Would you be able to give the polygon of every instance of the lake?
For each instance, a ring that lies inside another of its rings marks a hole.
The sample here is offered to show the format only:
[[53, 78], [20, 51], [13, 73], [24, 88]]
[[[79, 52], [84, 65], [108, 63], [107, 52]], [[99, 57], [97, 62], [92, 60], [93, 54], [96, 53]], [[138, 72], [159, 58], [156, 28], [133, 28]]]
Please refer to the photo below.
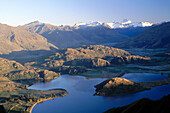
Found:
[[168, 75], [164, 74], [165, 75], [150, 73], [129, 73], [124, 75], [120, 78], [125, 78], [132, 81], [137, 82], [146, 82], [159, 80], [168, 78]]
[[[54, 98], [56, 99], [46, 101], [42, 103], [38, 104], [33, 108], [32, 113], [101, 113], [109, 109], [114, 107], [123, 106], [133, 102], [139, 99], [146, 97], [154, 100], [159, 99], [164, 96], [170, 93], [170, 85], [159, 86], [155, 87], [150, 90], [143, 91], [138, 93], [126, 95], [116, 96], [111, 97], [95, 96], [92, 95], [96, 92], [94, 86], [103, 81], [107, 79], [103, 78], [86, 79], [86, 78], [81, 76], [61, 75], [60, 77], [47, 83], [40, 82], [42, 83], [37, 83], [29, 87], [29, 89], [46, 90], [56, 88], [61, 88], [65, 89], [71, 93], [61, 98]], [[149, 73], [147, 74], [145, 73], [143, 77], [151, 75], [151, 76], [153, 75]], [[132, 76], [130, 78], [132, 77], [133, 73], [132, 73], [128, 76]], [[124, 76], [127, 77], [126, 73]], [[136, 76], [135, 73], [134, 76]]]

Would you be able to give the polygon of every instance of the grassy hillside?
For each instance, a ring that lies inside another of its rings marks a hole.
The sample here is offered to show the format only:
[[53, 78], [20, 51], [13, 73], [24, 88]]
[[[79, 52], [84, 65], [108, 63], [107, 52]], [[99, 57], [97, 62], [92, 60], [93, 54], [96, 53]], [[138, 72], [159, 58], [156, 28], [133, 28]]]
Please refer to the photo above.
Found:
[[25, 30], [20, 29], [16, 27], [12, 27], [4, 24], [0, 24], [0, 54], [9, 53], [13, 51], [30, 50], [50, 50], [50, 48], [56, 48], [57, 50], [57, 47], [47, 42], [47, 39], [38, 34], [29, 32]]
[[15, 61], [8, 60], [3, 58], [0, 58], [0, 74], [5, 74], [13, 71], [17, 71], [26, 69], [24, 66], [19, 63]]

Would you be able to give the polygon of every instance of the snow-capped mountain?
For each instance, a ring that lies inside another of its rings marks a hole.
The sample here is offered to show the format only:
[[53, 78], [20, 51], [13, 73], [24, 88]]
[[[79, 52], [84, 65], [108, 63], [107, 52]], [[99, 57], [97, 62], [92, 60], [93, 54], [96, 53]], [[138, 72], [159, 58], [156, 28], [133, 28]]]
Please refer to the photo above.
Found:
[[133, 22], [129, 20], [126, 19], [121, 22], [119, 24], [119, 22], [105, 23], [107, 24], [113, 29], [118, 28], [122, 28], [135, 27], [146, 27], [151, 26], [154, 24], [147, 22]]
[[97, 21], [87, 23], [81, 22], [74, 25], [74, 26], [78, 27], [82, 28], [80, 27], [96, 26], [107, 25], [111, 28], [113, 29], [120, 28], [136, 27], [146, 27], [151, 26], [154, 24], [147, 22], [133, 22], [129, 20], [125, 19], [124, 20], [120, 22], [116, 22], [104, 23]]
[[87, 23], [81, 22], [74, 25], [75, 26], [87, 26]]
[[129, 25], [132, 25], [134, 27], [143, 27], [152, 26], [154, 24], [147, 22], [139, 22], [137, 23], [133, 23]]
[[[119, 22], [113, 22], [105, 23], [98, 21], [94, 21], [85, 23], [85, 22], [76, 23], [75, 25], [71, 26], [69, 26], [70, 28], [71, 29], [76, 29], [89, 27], [104, 26], [112, 29], [121, 28], [137, 27], [146, 27], [151, 26], [154, 24], [147, 22], [133, 22], [129, 20], [125, 19], [123, 21]], [[40, 26], [45, 24], [46, 23], [42, 23], [38, 21], [33, 21], [35, 22], [32, 22], [25, 25], [29, 26], [27, 25], [32, 26]], [[68, 27], [68, 26], [69, 25], [63, 25], [61, 26], [57, 26], [59, 27], [63, 29], [63, 28]], [[50, 24], [47, 25], [50, 26]]]
[[94, 22], [89, 22], [87, 23], [81, 22], [74, 25], [74, 26], [81, 27], [94, 26], [98, 26], [104, 24], [102, 22], [98, 21], [92, 21]]
[[121, 22], [122, 25], [123, 23], [123, 25], [132, 23], [132, 21], [125, 19]]
[[146, 27], [151, 26], [154, 24], [147, 22], [133, 22], [129, 20], [126, 19], [121, 22], [119, 24], [119, 22], [105, 23], [108, 25], [113, 29], [118, 28], [122, 28], [135, 27]]

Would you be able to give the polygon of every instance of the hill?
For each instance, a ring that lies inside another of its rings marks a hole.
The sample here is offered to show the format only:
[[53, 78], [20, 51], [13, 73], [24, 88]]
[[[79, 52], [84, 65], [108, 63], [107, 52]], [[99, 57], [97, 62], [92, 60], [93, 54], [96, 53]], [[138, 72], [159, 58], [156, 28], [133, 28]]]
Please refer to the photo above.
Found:
[[[150, 60], [150, 58], [146, 57], [135, 56], [121, 49], [111, 47], [100, 45], [92, 45], [88, 46], [84, 46], [77, 48], [74, 49], [70, 48], [59, 50], [55, 53], [55, 55], [50, 56], [43, 61], [45, 62], [41, 65], [45, 67], [51, 67], [49, 68], [56, 67], [65, 65], [68, 66], [77, 66], [94, 67], [101, 67], [110, 65], [109, 59], [113, 59], [115, 60], [110, 63], [114, 64], [118, 64], [119, 61], [123, 63], [129, 62], [130, 63], [132, 59], [134, 64], [136, 60], [137, 61], [141, 61], [139, 60], [146, 61]], [[123, 60], [120, 60], [121, 59]]]
[[106, 80], [99, 84], [95, 86], [96, 89], [96, 93], [93, 95], [108, 96], [118, 95], [127, 94], [139, 92], [145, 89], [144, 87], [139, 84], [139, 83], [128, 80], [124, 78], [120, 78], [116, 77], [117, 78], [113, 78]]
[[170, 22], [166, 22], [168, 23], [164, 23], [160, 25], [153, 27], [143, 32], [132, 38], [126, 40], [115, 45], [115, 47], [122, 48], [153, 48], [151, 49], [158, 48], [170, 48]]
[[4, 54], [9, 53], [13, 51], [30, 50], [50, 50], [52, 48], [56, 48], [57, 50], [57, 47], [47, 42], [46, 38], [45, 38], [38, 34], [29, 32], [25, 30], [20, 29], [16, 27], [12, 27], [4, 24], [0, 24], [0, 54]]
[[4, 81], [2, 80], [8, 81], [8, 79], [13, 80], [27, 80], [28, 83], [30, 79], [35, 80], [51, 80], [60, 76], [60, 75], [61, 74], [57, 73], [47, 70], [40, 69], [34, 68], [30, 68], [30, 69], [17, 62], [12, 60], [8, 60], [3, 58], [0, 58], [0, 78], [1, 78], [0, 82]]
[[167, 96], [164, 96], [164, 97], [158, 100], [156, 100], [156, 101], [145, 98], [138, 100], [128, 105], [121, 107], [113, 108], [103, 113], [167, 113], [169, 112], [170, 102], [170, 95]]
[[13, 71], [17, 71], [25, 69], [25, 67], [19, 63], [15, 61], [11, 60], [3, 59], [5, 58], [0, 58], [0, 74], [3, 74], [8, 73]]

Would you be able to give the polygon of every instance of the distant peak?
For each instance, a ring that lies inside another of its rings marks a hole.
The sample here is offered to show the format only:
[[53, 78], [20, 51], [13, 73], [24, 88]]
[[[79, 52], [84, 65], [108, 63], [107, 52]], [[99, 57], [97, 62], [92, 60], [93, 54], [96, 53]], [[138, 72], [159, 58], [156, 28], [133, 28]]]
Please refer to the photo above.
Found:
[[123, 19], [122, 23], [123, 22], [126, 22], [130, 20], [126, 19]]
[[88, 23], [82, 22], [78, 23], [73, 26], [98, 26], [104, 24], [102, 22], [98, 21], [92, 21], [90, 22], [86, 22]]
[[35, 24], [33, 25], [38, 24], [43, 24], [39, 21], [38, 20], [31, 22], [25, 25], [28, 25]]
[[37, 20], [32, 23], [41, 23]]
[[128, 24], [133, 22], [127, 19], [125, 19], [120, 23], [124, 24]]

